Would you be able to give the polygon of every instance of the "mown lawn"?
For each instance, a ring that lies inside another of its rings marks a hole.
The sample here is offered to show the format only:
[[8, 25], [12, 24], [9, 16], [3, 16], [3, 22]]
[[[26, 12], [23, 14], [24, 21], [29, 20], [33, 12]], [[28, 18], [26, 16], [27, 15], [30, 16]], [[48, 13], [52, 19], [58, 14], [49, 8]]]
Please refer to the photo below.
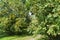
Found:
[[8, 36], [6, 37], [0, 38], [0, 40], [36, 40], [31, 36]]

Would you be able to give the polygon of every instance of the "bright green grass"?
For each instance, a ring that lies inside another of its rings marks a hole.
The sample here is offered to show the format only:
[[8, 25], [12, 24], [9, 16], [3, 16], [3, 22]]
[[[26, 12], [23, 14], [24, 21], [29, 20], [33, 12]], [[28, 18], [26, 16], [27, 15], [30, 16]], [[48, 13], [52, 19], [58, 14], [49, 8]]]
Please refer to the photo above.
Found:
[[0, 38], [0, 40], [33, 40], [35, 39], [31, 36], [10, 36], [6, 37]]

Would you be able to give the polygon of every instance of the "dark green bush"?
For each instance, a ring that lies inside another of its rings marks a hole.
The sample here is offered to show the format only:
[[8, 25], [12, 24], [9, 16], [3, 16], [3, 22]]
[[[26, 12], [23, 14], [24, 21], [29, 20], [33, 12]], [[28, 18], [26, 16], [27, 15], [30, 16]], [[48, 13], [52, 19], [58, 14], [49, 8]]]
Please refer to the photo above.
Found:
[[[53, 38], [51, 40], [54, 38], [52, 37], [57, 37], [55, 36], [60, 35], [60, 1], [58, 0], [1, 0], [0, 3], [0, 28], [4, 30], [6, 32], [13, 34], [19, 34], [17, 33], [21, 34], [19, 33], [23, 34], [27, 33], [26, 34], [28, 33], [29, 34], [35, 34], [33, 35], [39, 34], [46, 35], [50, 38], [51, 37]], [[29, 13], [32, 13], [32, 15], [29, 15]]]

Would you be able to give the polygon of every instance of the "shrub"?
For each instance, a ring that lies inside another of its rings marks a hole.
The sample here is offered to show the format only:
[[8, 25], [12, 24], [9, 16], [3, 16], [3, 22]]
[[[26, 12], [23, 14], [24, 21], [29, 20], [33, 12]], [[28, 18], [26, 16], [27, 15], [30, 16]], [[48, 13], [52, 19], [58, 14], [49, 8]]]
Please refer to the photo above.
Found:
[[[46, 35], [50, 38], [51, 37], [57, 37], [55, 36], [60, 35], [60, 1], [58, 0], [1, 0], [0, 3], [0, 25], [2, 28], [0, 29], [2, 29], [9, 33], [13, 33], [16, 34], [21, 33], [21, 34], [29, 32], [27, 33], [31, 34], [35, 34], [33, 35], [38, 34]], [[33, 13], [29, 16], [29, 12]]]

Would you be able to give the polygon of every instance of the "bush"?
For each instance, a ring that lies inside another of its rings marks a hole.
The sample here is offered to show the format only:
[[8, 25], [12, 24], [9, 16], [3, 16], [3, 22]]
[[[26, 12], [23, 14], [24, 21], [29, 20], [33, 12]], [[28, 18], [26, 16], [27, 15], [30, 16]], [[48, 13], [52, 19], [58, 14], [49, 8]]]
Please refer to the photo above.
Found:
[[[19, 33], [23, 34], [25, 33], [28, 34], [26, 33], [31, 34], [35, 34], [33, 35], [38, 34], [47, 35], [49, 38], [50, 36], [53, 37], [51, 36], [56, 37], [58, 35], [60, 35], [60, 1], [58, 0], [1, 0], [0, 3], [0, 25], [2, 28], [0, 29], [6, 30], [4, 31], [12, 34], [14, 33], [15, 34], [19, 34], [17, 33], [21, 34]], [[32, 15], [29, 15], [29, 11], [31, 14]]]

